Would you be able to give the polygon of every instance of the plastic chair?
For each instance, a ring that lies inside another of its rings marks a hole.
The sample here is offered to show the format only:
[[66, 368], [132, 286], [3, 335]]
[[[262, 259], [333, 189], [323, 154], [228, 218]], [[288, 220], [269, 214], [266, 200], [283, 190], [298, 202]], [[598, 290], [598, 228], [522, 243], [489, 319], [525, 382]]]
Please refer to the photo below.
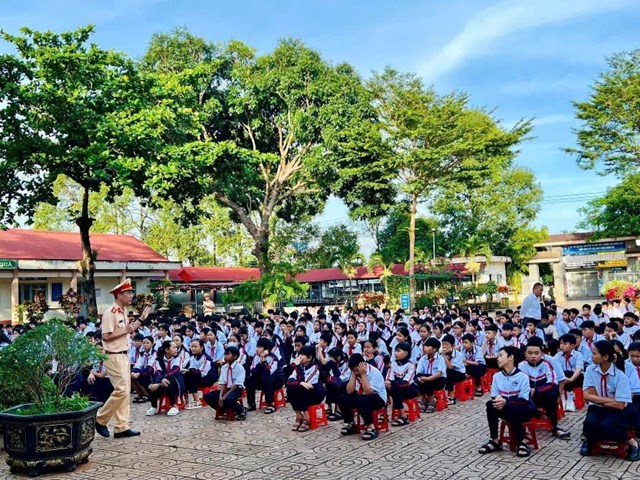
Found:
[[[420, 410], [417, 396], [415, 398], [404, 400], [404, 404], [407, 406], [406, 411], [408, 418], [410, 422], [414, 422], [420, 418]], [[392, 409], [392, 420], [396, 420], [399, 416], [399, 409]]]
[[[168, 412], [171, 407], [170, 400], [168, 395], [163, 395], [159, 398], [158, 409], [158, 413]], [[184, 400], [182, 396], [178, 396], [176, 400], [176, 407], [180, 410], [184, 410], [186, 407]]]
[[600, 441], [592, 442], [590, 449], [590, 453], [592, 456], [605, 455], [614, 455], [618, 458], [622, 459], [626, 458], [627, 448], [627, 442]]
[[[216, 411], [215, 419], [218, 420], [225, 419], [229, 421], [235, 421], [235, 417], [236, 415], [233, 409], [225, 409], [221, 407], [216, 407], [215, 411]], [[243, 396], [241, 396], [237, 402], [244, 408]]]
[[581, 410], [585, 407], [585, 403], [583, 389], [579, 387], [575, 387], [573, 391], [574, 395], [574, 403], [576, 407], [577, 410]]
[[202, 396], [200, 397], [200, 401], [203, 407], [204, 406], [208, 406], [208, 405], [203, 396], [212, 391], [215, 391], [219, 389], [218, 384], [213, 384], [215, 385], [199, 388], [200, 389], [198, 390], [202, 392]]
[[[287, 406], [286, 405], [285, 391], [282, 387], [274, 392], [274, 405], [276, 409]], [[265, 400], [264, 391], [261, 391], [259, 403], [259, 409], [266, 408], [268, 405]]]
[[436, 400], [436, 411], [440, 412], [441, 411], [447, 408], [448, 408], [448, 399], [445, 390], [438, 390], [433, 393], [435, 394], [434, 395]]
[[309, 416], [310, 424], [310, 430], [314, 430], [321, 426], [329, 427], [326, 408], [326, 404], [324, 402], [319, 404], [310, 406], [307, 411]]
[[[387, 410], [386, 405], [383, 408], [373, 411], [373, 423], [376, 429], [380, 432], [384, 431], [387, 432], [389, 431], [389, 422]], [[360, 415], [358, 411], [354, 410], [356, 414], [357, 418], [357, 428], [358, 432], [364, 431], [366, 426], [363, 423]]]
[[472, 378], [468, 377], [463, 381], [459, 383], [454, 385], [454, 396], [457, 400], [461, 401], [465, 401], [470, 400], [474, 398], [475, 390], [474, 382]]
[[[517, 451], [517, 445], [516, 438], [511, 434], [512, 428], [511, 423], [502, 420], [500, 426], [500, 443], [508, 444], [510, 451]], [[539, 449], [535, 425], [531, 422], [524, 422], [523, 426], [525, 430], [525, 442], [535, 450]]]

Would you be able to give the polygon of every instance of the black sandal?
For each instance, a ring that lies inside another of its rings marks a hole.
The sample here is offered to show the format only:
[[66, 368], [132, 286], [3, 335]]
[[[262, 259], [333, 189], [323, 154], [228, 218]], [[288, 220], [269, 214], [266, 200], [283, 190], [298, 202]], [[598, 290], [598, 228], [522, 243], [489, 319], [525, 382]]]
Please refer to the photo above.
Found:
[[351, 435], [357, 433], [357, 428], [355, 424], [356, 423], [348, 423], [350, 424], [345, 424], [342, 428], [340, 433], [344, 436]]
[[327, 417], [329, 421], [338, 421], [343, 419], [342, 414], [341, 416], [340, 412], [334, 412], [329, 414], [328, 413]]
[[378, 438], [379, 435], [377, 430], [375, 429], [366, 429], [363, 433], [361, 438], [367, 441], [372, 440]]
[[247, 409], [245, 406], [243, 409], [243, 412], [239, 414], [236, 414], [235, 419], [237, 421], [242, 421], [246, 420], [247, 413]]
[[476, 388], [475, 396], [477, 397], [481, 397], [483, 396], [483, 392], [482, 388], [478, 388], [477, 390]]
[[409, 425], [410, 422], [409, 421], [408, 417], [402, 417], [398, 418], [391, 423], [392, 426], [396, 426], [396, 427]]
[[531, 448], [527, 444], [521, 443], [518, 447], [516, 455], [518, 457], [526, 457], [530, 456], [531, 452]]
[[271, 405], [270, 405], [266, 407], [263, 412], [265, 414], [271, 414], [275, 412], [276, 412], [276, 410], [275, 406]]
[[567, 440], [571, 437], [571, 433], [556, 427], [553, 431], [552, 434], [557, 438], [563, 440]]
[[478, 451], [478, 453], [483, 454], [487, 454], [503, 450], [502, 445], [498, 443], [493, 440], [489, 440], [489, 441], [482, 445]]

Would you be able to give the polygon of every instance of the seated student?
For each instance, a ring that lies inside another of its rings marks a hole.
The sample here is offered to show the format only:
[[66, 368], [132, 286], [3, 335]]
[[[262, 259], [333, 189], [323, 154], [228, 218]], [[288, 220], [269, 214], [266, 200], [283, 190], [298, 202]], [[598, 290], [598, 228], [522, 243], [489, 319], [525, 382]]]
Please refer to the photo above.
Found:
[[132, 379], [132, 388], [137, 392], [137, 396], [133, 400], [134, 403], [145, 403], [148, 399], [149, 395], [148, 391], [148, 387], [151, 382], [153, 373], [153, 365], [155, 360], [154, 342], [152, 336], [145, 336], [142, 342], [142, 351], [136, 363], [133, 367], [131, 375]]
[[628, 351], [629, 357], [625, 362], [625, 373], [629, 380], [632, 397], [632, 403], [630, 406], [632, 414], [634, 431], [636, 435], [639, 435], [640, 429], [640, 342], [635, 341], [630, 344]]
[[283, 367], [283, 371], [285, 378], [289, 378], [289, 377], [295, 368], [296, 362], [295, 364], [295, 359], [298, 357], [303, 346], [305, 346], [308, 342], [307, 338], [296, 338], [293, 345], [293, 351], [290, 358], [289, 363]]
[[414, 381], [416, 369], [415, 364], [410, 361], [411, 344], [407, 342], [400, 342], [395, 348], [395, 359], [391, 364], [386, 376], [385, 384], [393, 403], [392, 408], [399, 412], [398, 418], [392, 422], [392, 426], [404, 426], [409, 424], [409, 418], [405, 416], [404, 401], [410, 399], [416, 398], [419, 394], [418, 388]]
[[[107, 401], [114, 389], [109, 378], [103, 361], [99, 361], [92, 369], [89, 373], [83, 389], [86, 395], [93, 400], [105, 403]], [[101, 344], [98, 345], [101, 351], [104, 351]]]
[[632, 337], [634, 333], [640, 329], [637, 323], [638, 321], [638, 316], [634, 313], [629, 311], [629, 312], [624, 313], [623, 318], [623, 332]]
[[224, 350], [224, 346], [218, 339], [215, 331], [211, 329], [206, 329], [206, 337], [204, 341], [204, 353], [208, 356], [215, 366], [216, 369], [219, 369], [223, 362]]
[[211, 386], [217, 381], [218, 375], [217, 366], [213, 364], [211, 360], [204, 351], [204, 343], [199, 337], [191, 340], [190, 346], [191, 354], [187, 370], [185, 374], [185, 381], [187, 392], [192, 395], [192, 401], [187, 405], [186, 409], [194, 409], [201, 408], [202, 404], [198, 396], [198, 389]]
[[246, 374], [245, 370], [238, 360], [240, 356], [240, 352], [237, 346], [226, 346], [224, 353], [224, 363], [221, 370], [218, 382], [219, 390], [212, 391], [204, 395], [204, 399], [208, 405], [215, 409], [223, 408], [234, 411], [236, 420], [246, 420], [246, 410], [238, 400], [241, 398], [245, 380]]
[[604, 332], [604, 338], [610, 341], [617, 340], [621, 341], [626, 350], [631, 342], [631, 337], [627, 334], [622, 331], [622, 319], [613, 319], [608, 323], [606, 324]]
[[498, 326], [491, 324], [485, 327], [485, 338], [482, 345], [482, 353], [484, 357], [487, 368], [498, 369], [497, 359], [499, 354], [497, 343]]
[[453, 393], [455, 384], [462, 382], [466, 379], [466, 369], [464, 363], [464, 355], [460, 352], [454, 349], [454, 345], [455, 341], [452, 335], [446, 334], [442, 340], [442, 355], [446, 365], [446, 389], [448, 397], [448, 404], [453, 405], [457, 403]]
[[463, 349], [461, 353], [463, 354], [463, 364], [465, 365], [466, 373], [474, 379], [476, 387], [475, 396], [480, 397], [483, 395], [481, 380], [486, 373], [487, 369], [483, 355], [480, 347], [475, 344], [475, 337], [470, 333], [468, 333], [463, 336]]
[[419, 360], [423, 354], [423, 346], [425, 342], [431, 335], [431, 330], [429, 325], [425, 323], [419, 326], [418, 331], [419, 339], [414, 343], [413, 348], [417, 349], [416, 356], [416, 365]]
[[567, 393], [563, 398], [563, 406], [566, 412], [573, 412], [576, 410], [575, 403], [574, 389], [582, 386], [583, 382], [583, 378], [584, 360], [581, 353], [576, 348], [577, 341], [575, 335], [570, 333], [560, 336], [560, 350], [555, 356], [555, 358], [562, 368], [567, 379], [564, 385], [564, 389]]
[[626, 442], [628, 446], [627, 460], [635, 461], [640, 460], [640, 450], [637, 442], [629, 433], [633, 426], [632, 411], [631, 407], [632, 401], [629, 380], [623, 371], [625, 367], [622, 357], [616, 355], [612, 343], [603, 339], [595, 343], [593, 350], [593, 365], [589, 366], [586, 371], [584, 381], [584, 398], [589, 404], [583, 427], [583, 436], [584, 440], [580, 449], [580, 454], [584, 456], [590, 455], [591, 443], [598, 441]]
[[[386, 378], [385, 360], [383, 354], [378, 351], [377, 342], [371, 339], [364, 342], [363, 351], [363, 355], [366, 362], [377, 368], [382, 372]], [[377, 334], [377, 332], [373, 332], [369, 335]]]
[[183, 375], [185, 374], [189, 364], [190, 356], [190, 352], [185, 347], [183, 341], [183, 335], [177, 333], [172, 336], [173, 341], [176, 345], [178, 352], [176, 356], [180, 364]]
[[352, 373], [346, 388], [346, 394], [342, 395], [339, 400], [340, 409], [343, 415], [344, 425], [341, 431], [341, 435], [351, 435], [357, 433], [353, 409], [357, 410], [365, 426], [362, 438], [364, 440], [372, 440], [378, 437], [378, 432], [373, 422], [373, 411], [386, 407], [387, 395], [383, 377], [378, 369], [366, 363], [362, 354], [354, 353], [349, 360], [349, 367]]
[[446, 381], [446, 365], [443, 356], [438, 353], [441, 347], [441, 343], [435, 338], [429, 338], [423, 345], [423, 355], [418, 363], [416, 371], [416, 381], [420, 392], [423, 396], [425, 405], [425, 413], [431, 413], [435, 412], [436, 403], [433, 397], [435, 391], [444, 390]]
[[465, 327], [463, 323], [459, 321], [455, 321], [452, 326], [452, 335], [454, 338], [454, 348], [459, 351], [461, 351], [463, 344], [463, 335], [465, 331]]
[[256, 390], [261, 390], [264, 394], [266, 405], [263, 413], [268, 414], [274, 413], [277, 410], [274, 403], [275, 391], [284, 386], [284, 375], [278, 359], [271, 351], [273, 347], [273, 341], [263, 337], [257, 341], [256, 354], [252, 362], [250, 369], [250, 374], [245, 380], [245, 386], [247, 394], [248, 404], [248, 411], [256, 411]]
[[141, 356], [142, 344], [144, 337], [141, 333], [137, 333], [132, 336], [130, 347], [129, 345], [129, 355], [128, 353], [130, 363], [132, 368], [135, 364], [140, 356]]
[[506, 346], [514, 346], [521, 349], [521, 344], [517, 338], [513, 335], [514, 325], [508, 322], [502, 326], [502, 336], [497, 339], [497, 345], [498, 351]]
[[560, 392], [555, 369], [551, 361], [545, 359], [543, 352], [544, 345], [542, 339], [534, 337], [529, 340], [525, 353], [526, 359], [519, 364], [519, 369], [529, 376], [532, 393], [532, 400], [536, 406], [544, 409], [545, 413], [551, 424], [552, 428], [552, 434], [558, 438], [563, 439], [569, 439], [570, 433], [563, 430], [558, 427], [557, 409], [560, 396]]
[[[355, 331], [351, 330], [346, 333], [346, 343], [343, 348], [343, 352], [349, 357], [355, 353], [362, 354], [362, 348], [358, 340], [358, 335]], [[368, 337], [368, 332], [366, 332], [366, 333]]]
[[146, 413], [147, 416], [154, 416], [158, 411], [157, 406], [159, 398], [163, 395], [168, 395], [171, 407], [167, 413], [168, 416], [174, 416], [179, 414], [179, 410], [176, 405], [177, 398], [182, 395], [185, 390], [184, 378], [180, 371], [181, 369], [179, 361], [177, 357], [177, 347], [175, 343], [170, 340], [165, 340], [157, 351], [156, 359], [153, 365], [153, 373], [152, 382], [148, 387], [151, 406]]
[[514, 436], [518, 445], [517, 456], [522, 457], [528, 457], [532, 451], [525, 441], [525, 432], [523, 424], [529, 421], [536, 413], [536, 408], [531, 399], [531, 390], [529, 377], [517, 368], [521, 353], [519, 349], [511, 346], [501, 348], [498, 358], [498, 364], [500, 371], [493, 376], [491, 391], [491, 400], [486, 403], [487, 417], [491, 438], [477, 451], [481, 454], [486, 454], [502, 450], [499, 434], [499, 420], [502, 419], [510, 424], [510, 434]]
[[326, 364], [326, 376], [325, 374], [327, 413], [327, 417], [329, 421], [337, 421], [343, 419], [338, 403], [340, 396], [346, 393], [346, 386], [351, 376], [351, 371], [348, 365], [348, 355], [337, 347], [331, 348], [328, 353], [328, 357], [324, 357], [322, 351], [318, 345], [317, 352], [320, 364]]
[[315, 356], [316, 350], [313, 346], [307, 345], [302, 347], [299, 355], [295, 360], [295, 366], [293, 371], [289, 377], [286, 385], [287, 393], [287, 397], [292, 407], [296, 414], [296, 419], [292, 430], [302, 432], [310, 430], [310, 421], [308, 412], [309, 406], [321, 404], [326, 394], [326, 390], [320, 379], [320, 369]]

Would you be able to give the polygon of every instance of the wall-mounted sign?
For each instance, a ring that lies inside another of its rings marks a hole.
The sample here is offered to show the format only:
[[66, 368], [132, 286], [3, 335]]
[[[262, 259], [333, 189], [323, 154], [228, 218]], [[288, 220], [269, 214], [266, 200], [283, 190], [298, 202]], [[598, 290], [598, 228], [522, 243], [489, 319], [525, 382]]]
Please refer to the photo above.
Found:
[[561, 249], [564, 256], [587, 255], [610, 253], [625, 252], [625, 242], [605, 242], [603, 243], [589, 243], [585, 244], [568, 246]]
[[18, 265], [18, 260], [0, 259], [0, 269], [3, 270], [11, 270], [16, 269]]
[[627, 260], [625, 259], [620, 259], [618, 260], [611, 260], [600, 262], [597, 263], [598, 268], [608, 268], [627, 267]]

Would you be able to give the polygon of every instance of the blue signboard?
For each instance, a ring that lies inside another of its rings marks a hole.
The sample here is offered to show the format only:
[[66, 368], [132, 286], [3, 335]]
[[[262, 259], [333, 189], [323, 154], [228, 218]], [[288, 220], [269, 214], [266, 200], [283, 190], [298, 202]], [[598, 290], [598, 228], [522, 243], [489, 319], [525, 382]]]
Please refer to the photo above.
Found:
[[400, 298], [401, 304], [401, 308], [405, 310], [409, 309], [410, 307], [410, 295], [407, 293], [403, 294], [402, 294]]
[[562, 250], [564, 256], [590, 255], [619, 252], [625, 252], [625, 242], [607, 242], [603, 243], [599, 243], [575, 245], [563, 247]]

